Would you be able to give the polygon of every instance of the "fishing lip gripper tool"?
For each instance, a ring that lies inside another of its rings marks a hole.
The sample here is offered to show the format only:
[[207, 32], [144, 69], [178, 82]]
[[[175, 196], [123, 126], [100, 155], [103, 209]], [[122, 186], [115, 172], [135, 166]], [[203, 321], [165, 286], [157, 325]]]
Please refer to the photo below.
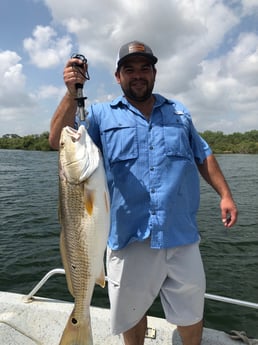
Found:
[[[85, 110], [85, 100], [88, 98], [83, 95], [83, 84], [77, 83], [75, 84], [76, 92], [76, 96], [75, 100], [77, 100], [77, 104], [81, 122], [82, 121], [85, 121], [87, 113]], [[84, 55], [80, 54], [73, 54], [70, 58], [75, 58], [80, 60], [84, 63], [83, 64], [73, 63], [72, 68], [73, 66], [74, 70], [81, 74], [86, 80], [90, 79], [87, 68], [85, 74], [83, 72], [83, 68], [85, 64], [86, 66], [87, 61], [86, 57]]]

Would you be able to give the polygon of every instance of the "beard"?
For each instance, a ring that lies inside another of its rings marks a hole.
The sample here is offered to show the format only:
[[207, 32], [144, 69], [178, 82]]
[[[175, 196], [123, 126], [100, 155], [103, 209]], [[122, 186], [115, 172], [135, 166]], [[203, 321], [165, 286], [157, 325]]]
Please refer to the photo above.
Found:
[[154, 86], [154, 82], [151, 83], [151, 84], [147, 81], [142, 79], [136, 82], [140, 82], [142, 85], [143, 86], [139, 89], [138, 90], [135, 86], [136, 81], [132, 81], [127, 85], [121, 85], [121, 87], [126, 97], [127, 98], [137, 102], [143, 102], [150, 98], [152, 95], [153, 88]]

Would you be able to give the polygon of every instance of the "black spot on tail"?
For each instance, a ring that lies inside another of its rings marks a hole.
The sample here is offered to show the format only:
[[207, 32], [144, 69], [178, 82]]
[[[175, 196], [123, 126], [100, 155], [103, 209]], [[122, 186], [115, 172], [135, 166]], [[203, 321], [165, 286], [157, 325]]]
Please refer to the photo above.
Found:
[[76, 325], [78, 321], [74, 318], [71, 319], [73, 320], [71, 320], [74, 325]]

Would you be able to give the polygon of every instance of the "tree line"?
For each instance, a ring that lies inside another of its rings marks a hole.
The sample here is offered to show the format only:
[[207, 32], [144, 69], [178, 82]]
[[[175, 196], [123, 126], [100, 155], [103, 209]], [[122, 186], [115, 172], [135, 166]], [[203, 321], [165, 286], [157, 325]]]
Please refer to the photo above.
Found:
[[22, 137], [15, 134], [7, 134], [3, 135], [0, 139], [0, 149], [30, 150], [45, 151], [50, 151], [52, 150], [49, 144], [48, 138], [49, 136], [49, 132], [45, 132], [39, 135], [27, 135]]
[[[215, 132], [211, 131], [205, 131], [200, 134], [210, 145], [214, 153], [230, 153], [253, 154], [258, 154], [258, 130], [253, 130], [243, 133], [238, 132], [231, 134], [225, 134], [220, 131]], [[39, 135], [28, 135], [23, 137], [13, 134], [9, 134], [3, 135], [0, 139], [0, 149], [11, 149], [32, 150], [51, 151], [52, 149], [49, 144], [48, 138], [49, 136], [49, 132], [45, 132]]]
[[220, 131], [214, 132], [210, 131], [206, 131], [202, 133], [200, 133], [203, 138], [208, 142], [214, 153], [225, 153], [254, 154], [258, 154], [258, 130], [253, 130], [243, 133], [236, 132], [232, 134], [225, 134]]

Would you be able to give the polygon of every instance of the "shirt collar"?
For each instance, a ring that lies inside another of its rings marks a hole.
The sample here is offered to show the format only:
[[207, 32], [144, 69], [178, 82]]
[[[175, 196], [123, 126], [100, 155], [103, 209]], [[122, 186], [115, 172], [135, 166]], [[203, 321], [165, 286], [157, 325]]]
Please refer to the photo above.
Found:
[[[154, 94], [156, 102], [155, 100], [154, 108], [155, 107], [159, 107], [163, 105], [165, 103], [170, 104], [174, 104], [174, 101], [168, 99], [159, 94]], [[116, 107], [120, 105], [120, 104], [123, 105], [129, 106], [129, 102], [127, 100], [124, 96], [120, 96], [110, 102], [111, 107]]]

